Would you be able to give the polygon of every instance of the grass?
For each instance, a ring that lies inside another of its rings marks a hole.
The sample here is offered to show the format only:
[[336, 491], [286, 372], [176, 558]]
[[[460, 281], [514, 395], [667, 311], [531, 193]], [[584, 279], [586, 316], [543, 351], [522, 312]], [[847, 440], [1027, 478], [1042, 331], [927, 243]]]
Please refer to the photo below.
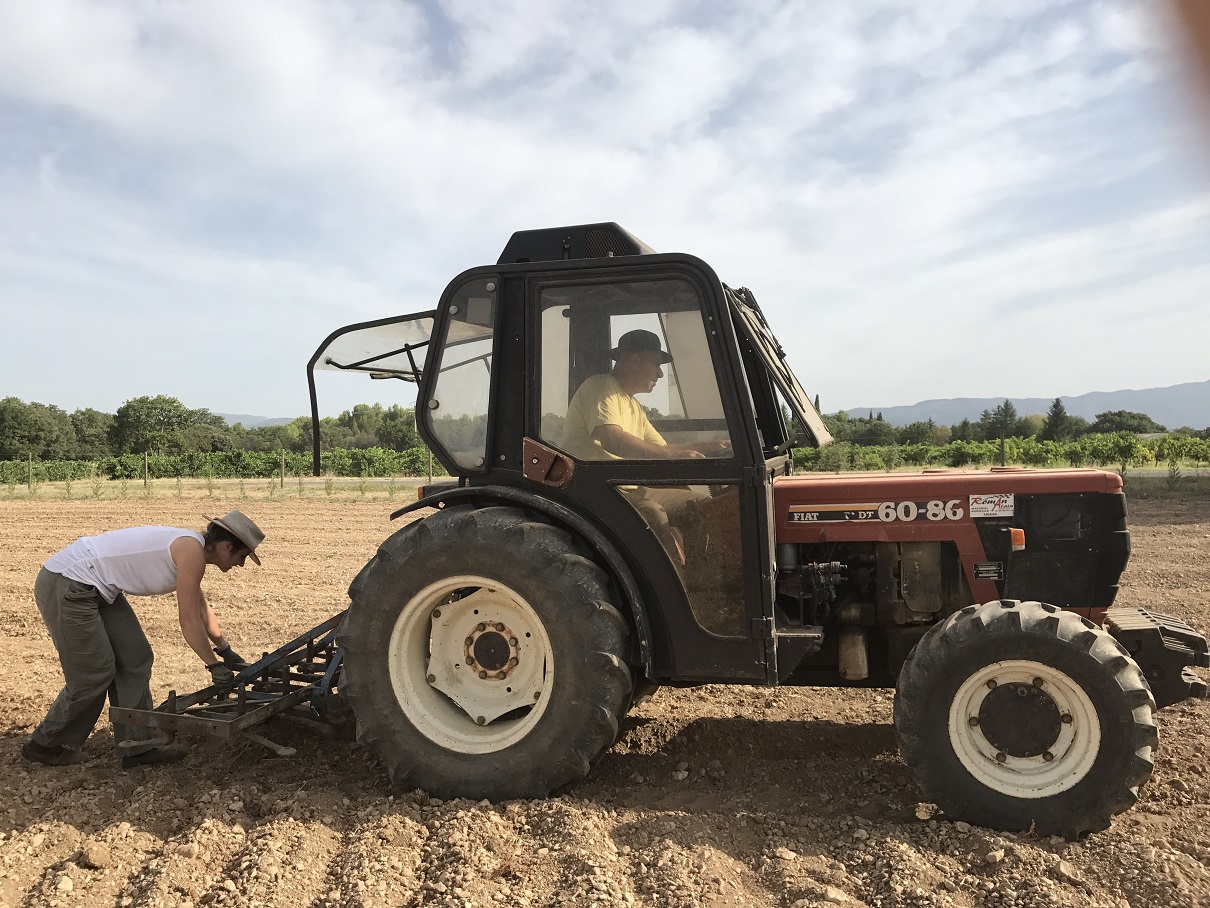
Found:
[[399, 477], [379, 478], [326, 476], [319, 478], [299, 476], [283, 489], [278, 479], [261, 482], [236, 479], [224, 480], [211, 477], [153, 479], [145, 486], [140, 478], [136, 486], [128, 480], [110, 480], [96, 476], [89, 478], [83, 485], [80, 481], [35, 483], [32, 491], [23, 483], [4, 483], [3, 499], [23, 500], [48, 498], [110, 500], [141, 498], [280, 500], [312, 497], [321, 490], [328, 499], [339, 500], [361, 499], [391, 501], [401, 496], [406, 500], [414, 499], [416, 487], [426, 481], [423, 477]]
[[[424, 477], [391, 477], [383, 478], [322, 476], [317, 478], [299, 474], [283, 488], [279, 479], [249, 482], [242, 479], [221, 480], [213, 477], [153, 479], [145, 487], [140, 478], [137, 488], [128, 480], [109, 480], [97, 474], [83, 481], [35, 483], [32, 490], [24, 483], [4, 483], [3, 499], [77, 498], [110, 499], [174, 497], [196, 499], [232, 498], [260, 500], [283, 500], [320, 494], [331, 499], [381, 499], [390, 502], [401, 495], [405, 501], [414, 498], [415, 487], [425, 481]], [[1193, 498], [1210, 497], [1210, 467], [1183, 466], [1178, 469], [1162, 468], [1133, 468], [1126, 473], [1125, 486], [1128, 497], [1167, 498]], [[917, 472], [919, 467], [895, 472]]]
[[1128, 497], [1176, 499], [1210, 497], [1210, 470], [1204, 468], [1193, 470], [1179, 470], [1175, 476], [1172, 471], [1155, 471], [1144, 474], [1134, 471], [1128, 473], [1125, 479], [1125, 491]]

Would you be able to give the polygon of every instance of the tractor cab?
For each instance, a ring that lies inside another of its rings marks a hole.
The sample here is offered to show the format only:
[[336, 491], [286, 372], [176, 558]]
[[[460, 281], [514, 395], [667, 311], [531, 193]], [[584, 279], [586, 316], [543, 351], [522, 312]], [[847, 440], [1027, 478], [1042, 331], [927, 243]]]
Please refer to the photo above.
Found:
[[[317, 469], [320, 439], [314, 377], [316, 370], [352, 371], [417, 383], [417, 431], [468, 497], [512, 496], [538, 509], [562, 508], [593, 533], [627, 577], [633, 615], [659, 611], [655, 630], [644, 616], [638, 643], [651, 674], [688, 680], [775, 680], [770, 654], [773, 602], [772, 478], [789, 473], [792, 447], [830, 443], [829, 433], [791, 370], [751, 291], [724, 286], [707, 263], [689, 254], [659, 254], [613, 223], [516, 232], [496, 265], [465, 271], [449, 285], [434, 310], [348, 326], [331, 334], [309, 363]], [[647, 441], [648, 448], [626, 450], [594, 438], [603, 413], [621, 413], [629, 433]], [[637, 337], [648, 346], [637, 358], [626, 345]]]

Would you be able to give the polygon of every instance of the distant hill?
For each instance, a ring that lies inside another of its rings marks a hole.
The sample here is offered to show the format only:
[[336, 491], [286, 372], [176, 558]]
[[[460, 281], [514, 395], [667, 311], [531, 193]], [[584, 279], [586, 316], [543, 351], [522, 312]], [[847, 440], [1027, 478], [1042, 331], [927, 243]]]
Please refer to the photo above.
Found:
[[[1061, 396], [1067, 413], [1093, 421], [1097, 413], [1116, 410], [1125, 410], [1144, 413], [1170, 430], [1186, 425], [1200, 430], [1210, 426], [1210, 380], [1151, 389], [1092, 392], [1075, 396]], [[953, 425], [967, 419], [977, 422], [983, 410], [990, 410], [1001, 404], [1005, 397], [984, 399], [966, 398], [927, 400], [908, 406], [844, 408], [851, 416], [861, 416], [880, 412], [885, 420], [893, 425], [902, 426], [931, 419], [938, 424]], [[1009, 398], [1020, 415], [1045, 414], [1053, 402], [1053, 398]]]
[[240, 422], [246, 429], [288, 424], [297, 417], [285, 417], [269, 418], [261, 416], [251, 415], [217, 413], [230, 427]]

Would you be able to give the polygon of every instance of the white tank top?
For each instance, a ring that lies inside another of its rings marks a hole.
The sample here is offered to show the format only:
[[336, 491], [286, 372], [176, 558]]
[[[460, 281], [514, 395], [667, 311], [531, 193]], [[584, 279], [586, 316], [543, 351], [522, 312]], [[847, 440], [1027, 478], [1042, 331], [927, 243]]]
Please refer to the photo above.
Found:
[[79, 539], [46, 561], [44, 567], [67, 578], [96, 587], [106, 601], [112, 603], [119, 593], [144, 596], [164, 594], [176, 590], [177, 574], [169, 549], [174, 541], [185, 535], [204, 545], [204, 537], [198, 532], [171, 527], [145, 526], [119, 530]]

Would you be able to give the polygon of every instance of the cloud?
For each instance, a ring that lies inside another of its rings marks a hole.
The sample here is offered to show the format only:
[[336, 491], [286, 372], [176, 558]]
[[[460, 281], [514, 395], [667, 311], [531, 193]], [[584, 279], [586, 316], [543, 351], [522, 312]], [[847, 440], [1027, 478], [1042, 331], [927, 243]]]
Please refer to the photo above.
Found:
[[[0, 283], [33, 346], [74, 352], [53, 377], [0, 365], [5, 392], [72, 406], [113, 407], [127, 397], [174, 388], [193, 406], [279, 416], [300, 411], [301, 365], [322, 336], [345, 322], [429, 307], [457, 271], [493, 260], [513, 229], [615, 219], [658, 248], [699, 253], [727, 280], [754, 287], [810, 389], [855, 406], [974, 394], [1040, 395], [1205, 379], [1197, 359], [1103, 357], [1118, 342], [1098, 327], [1094, 345], [1038, 341], [1049, 314], [1069, 325], [1099, 308], [1131, 320], [1136, 345], [1165, 345], [1177, 317], [1207, 329], [1192, 303], [1207, 290], [1201, 258], [1208, 237], [1207, 193], [1182, 155], [1163, 30], [1132, 0], [846, 4], [626, 4], [611, 10], [545, 0], [523, 4], [290, 2], [185, 4], [60, 2], [0, 6], [0, 126], [14, 140], [0, 147]], [[938, 367], [982, 346], [989, 332], [1007, 349], [1045, 349], [1048, 371]], [[246, 379], [235, 383], [211, 365], [233, 357]], [[121, 347], [119, 363], [101, 369], [93, 352]], [[348, 402], [380, 392], [354, 382]]]

